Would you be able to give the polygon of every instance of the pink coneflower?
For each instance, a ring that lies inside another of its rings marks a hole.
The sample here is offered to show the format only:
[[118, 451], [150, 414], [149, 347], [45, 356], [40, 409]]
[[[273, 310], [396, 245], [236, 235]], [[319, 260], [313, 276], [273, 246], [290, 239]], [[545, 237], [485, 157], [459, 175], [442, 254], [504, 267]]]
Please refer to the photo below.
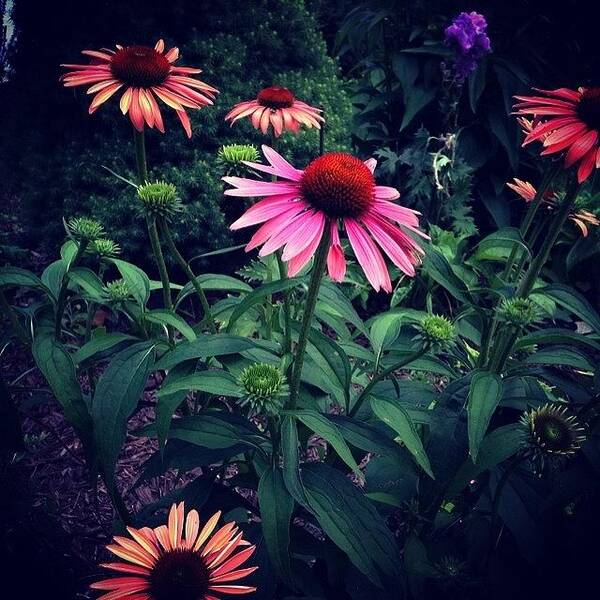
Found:
[[320, 115], [322, 111], [307, 104], [295, 98], [292, 92], [287, 87], [267, 87], [260, 91], [256, 99], [246, 101], [236, 104], [226, 116], [224, 120], [231, 120], [231, 125], [241, 118], [249, 117], [255, 129], [261, 128], [262, 133], [266, 135], [271, 125], [276, 137], [280, 136], [282, 132], [287, 130], [298, 133], [302, 124], [310, 128], [314, 127], [320, 130], [320, 124], [325, 119]]
[[92, 61], [89, 65], [69, 64], [60, 65], [73, 70], [60, 78], [66, 87], [72, 87], [92, 84], [86, 93], [95, 95], [89, 108], [90, 114], [122, 88], [124, 92], [120, 99], [120, 108], [124, 115], [128, 113], [134, 127], [139, 131], [143, 131], [145, 124], [164, 133], [164, 126], [161, 113], [155, 96], [167, 105], [175, 110], [186, 132], [187, 136], [191, 137], [191, 122], [184, 108], [199, 109], [207, 105], [212, 105], [218, 90], [203, 82], [192, 78], [190, 75], [200, 73], [201, 69], [173, 65], [179, 56], [179, 49], [175, 47], [164, 53], [165, 45], [163, 40], [159, 40], [154, 48], [142, 46], [116, 46], [116, 51], [104, 48], [100, 51], [84, 50], [82, 54], [92, 57]]
[[377, 292], [380, 288], [391, 293], [392, 285], [384, 259], [374, 240], [395, 265], [409, 276], [414, 276], [422, 249], [399, 225], [426, 238], [418, 228], [418, 213], [390, 201], [399, 198], [399, 192], [394, 188], [376, 185], [373, 174], [376, 164], [374, 158], [364, 162], [348, 154], [339, 152], [328, 153], [313, 160], [304, 171], [295, 168], [270, 147], [262, 146], [263, 152], [270, 165], [247, 162], [248, 167], [276, 176], [281, 180], [271, 182], [235, 177], [223, 177], [224, 181], [235, 187], [224, 192], [228, 195], [246, 197], [265, 197], [245, 212], [243, 216], [231, 225], [232, 230], [262, 223], [246, 247], [246, 252], [261, 245], [260, 255], [265, 256], [283, 247], [282, 260], [288, 261], [288, 274], [293, 277], [305, 266], [314, 254], [326, 229], [330, 232], [327, 266], [330, 277], [335, 281], [343, 281], [346, 270], [346, 262], [339, 234], [339, 227], [346, 231], [351, 247], [368, 280]]
[[600, 167], [600, 87], [580, 88], [576, 90], [561, 88], [554, 90], [535, 90], [544, 95], [532, 96], [514, 96], [519, 101], [515, 106], [517, 115], [532, 115], [534, 119], [533, 126], [524, 141], [524, 145], [537, 140], [542, 142], [544, 149], [540, 154], [544, 155], [565, 152], [564, 164], [567, 169], [579, 162], [577, 177], [580, 184], [586, 180], [595, 168]]
[[[192, 510], [185, 516], [183, 501], [178, 506], [173, 505], [170, 511], [167, 525], [162, 525], [154, 529], [147, 527], [141, 529], [127, 528], [131, 537], [114, 536], [114, 543], [106, 547], [114, 554], [127, 562], [114, 562], [101, 565], [122, 575], [92, 583], [91, 588], [106, 591], [97, 600], [219, 600], [220, 594], [231, 595], [247, 594], [256, 591], [254, 587], [232, 584], [255, 571], [257, 567], [237, 569], [254, 553], [255, 546], [250, 546], [243, 538], [234, 523], [229, 523], [214, 532], [221, 513], [215, 513], [201, 529], [198, 511]], [[245, 547], [240, 552], [233, 553], [241, 547]]]
[[[588, 226], [596, 226], [600, 225], [600, 220], [592, 213], [586, 210], [581, 209], [576, 212], [569, 215], [569, 219], [578, 227], [584, 237], [588, 237], [589, 231]], [[512, 183], [505, 184], [514, 191], [523, 199], [527, 202], [533, 201], [537, 192], [535, 187], [529, 182], [514, 178]], [[558, 202], [554, 190], [547, 189], [542, 198], [542, 202], [550, 208], [554, 208]]]

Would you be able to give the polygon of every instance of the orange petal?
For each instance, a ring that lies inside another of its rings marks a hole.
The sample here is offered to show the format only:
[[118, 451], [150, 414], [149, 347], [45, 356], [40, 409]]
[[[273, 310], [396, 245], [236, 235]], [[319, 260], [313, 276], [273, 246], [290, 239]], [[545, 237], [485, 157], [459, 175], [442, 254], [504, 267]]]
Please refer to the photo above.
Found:
[[124, 85], [121, 83], [115, 83], [97, 94], [93, 99], [88, 110], [91, 115], [99, 106], [105, 102], [120, 89]]
[[138, 575], [149, 575], [151, 571], [147, 568], [127, 563], [115, 562], [110, 563], [101, 563], [100, 566], [114, 571], [133, 574]]
[[157, 52], [162, 53], [163, 53], [165, 46], [164, 41], [163, 39], [159, 39], [154, 48]]
[[197, 538], [199, 530], [199, 516], [197, 511], [194, 509], [188, 513], [186, 520], [185, 535], [186, 545], [189, 549], [193, 547]]
[[253, 545], [243, 550], [236, 554], [214, 570], [211, 576], [214, 577], [227, 573], [235, 569], [242, 564], [254, 553], [256, 546]]
[[221, 511], [218, 511], [208, 520], [202, 529], [196, 542], [194, 546], [195, 551], [199, 550], [203, 543], [207, 540], [214, 530], [219, 519], [221, 515]]
[[133, 88], [129, 86], [123, 94], [120, 100], [120, 109], [124, 115], [128, 112], [131, 103], [133, 92]]
[[127, 527], [127, 530], [134, 540], [152, 556], [157, 559], [160, 554], [159, 550], [152, 541], [151, 541], [141, 532], [132, 527]]
[[256, 591], [256, 587], [244, 586], [222, 586], [219, 585], [215, 586], [210, 586], [209, 590], [226, 594], [237, 595], [248, 594]]
[[228, 572], [216, 577], [211, 577], [210, 581], [211, 583], [222, 582], [228, 582], [237, 580], [249, 575], [259, 568], [255, 566]]
[[176, 113], [179, 118], [186, 133], [188, 138], [192, 138], [192, 134], [191, 123], [189, 117], [184, 109], [176, 111]]
[[157, 538], [165, 551], [170, 551], [172, 548], [170, 541], [169, 530], [164, 524], [154, 529], [154, 534], [155, 532]]
[[119, 557], [134, 564], [151, 569], [153, 566], [153, 561], [144, 558], [132, 553], [120, 546], [116, 545], [108, 545], [107, 549], [114, 554]]
[[211, 552], [217, 551], [221, 548], [223, 544], [227, 543], [232, 536], [235, 526], [235, 522], [231, 522], [226, 524], [217, 531], [206, 545], [202, 553], [203, 557], [204, 556]]

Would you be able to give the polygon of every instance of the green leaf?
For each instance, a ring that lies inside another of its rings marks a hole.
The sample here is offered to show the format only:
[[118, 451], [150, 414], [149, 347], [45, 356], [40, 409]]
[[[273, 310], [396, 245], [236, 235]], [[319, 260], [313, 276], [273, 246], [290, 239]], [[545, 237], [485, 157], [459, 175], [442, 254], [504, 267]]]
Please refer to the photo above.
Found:
[[291, 414], [299, 420], [306, 426], [315, 433], [326, 440], [331, 445], [338, 455], [352, 470], [360, 479], [364, 478], [351, 452], [337, 426], [333, 423], [325, 416], [315, 411], [306, 409], [302, 410], [289, 411], [285, 414]]
[[258, 484], [258, 500], [260, 511], [262, 530], [270, 560], [281, 579], [287, 582], [293, 582], [289, 550], [290, 542], [290, 527], [294, 504], [294, 500], [287, 490], [285, 486], [281, 469], [275, 465], [264, 471]]
[[81, 288], [86, 294], [94, 300], [102, 301], [105, 297], [104, 285], [97, 275], [90, 269], [83, 267], [78, 267], [68, 271], [68, 278]]
[[429, 460], [426, 453], [421, 439], [410, 416], [405, 409], [398, 404], [394, 403], [382, 398], [375, 397], [371, 395], [370, 400], [371, 407], [376, 416], [379, 418], [398, 434], [397, 441], [401, 441], [406, 447], [420, 467], [432, 478], [434, 477]]
[[125, 342], [130, 342], [136, 339], [132, 336], [120, 333], [111, 333], [92, 337], [92, 339], [81, 347], [73, 356], [74, 364], [79, 364], [91, 359], [97, 355]]
[[235, 414], [215, 411], [173, 420], [169, 432], [169, 439], [175, 438], [204, 447], [214, 449], [223, 449], [242, 444], [256, 448], [259, 448], [268, 441], [247, 420]]
[[[211, 274], [204, 274], [196, 276], [196, 280], [204, 291], [226, 291], [230, 293], [241, 292], [247, 293], [252, 291], [252, 287], [240, 280], [227, 275]], [[195, 293], [194, 285], [189, 281], [178, 294], [175, 304], [176, 308], [188, 295]]]
[[533, 354], [526, 357], [521, 364], [535, 365], [539, 364], [548, 365], [564, 365], [588, 372], [594, 373], [597, 367], [595, 363], [591, 362], [587, 356], [572, 348], [556, 346], [558, 347], [547, 347], [539, 350]]
[[78, 251], [78, 244], [73, 240], [67, 240], [61, 248], [60, 253], [62, 259], [65, 264], [66, 271], [67, 269], [68, 271]]
[[596, 352], [600, 351], [600, 344], [589, 335], [583, 335], [571, 330], [556, 328], [544, 328], [530, 333], [520, 338], [515, 345], [515, 349], [520, 349], [542, 344], [560, 344], [577, 346], [591, 350]]
[[63, 409], [66, 419], [74, 427], [83, 442], [86, 449], [90, 454], [93, 439], [92, 430], [92, 421], [82, 395], [80, 386], [76, 376], [75, 366], [71, 356], [60, 342], [55, 339], [50, 329], [40, 328], [34, 338], [32, 348], [33, 357], [38, 367], [48, 382], [57, 400]]
[[162, 309], [156, 309], [145, 313], [144, 318], [148, 321], [163, 325], [169, 325], [181, 332], [188, 341], [194, 341], [197, 337], [194, 331], [186, 322], [183, 318], [171, 311]]
[[447, 497], [452, 498], [459, 494], [470, 482], [484, 472], [494, 467], [514, 455], [522, 446], [524, 439], [524, 430], [522, 425], [518, 423], [513, 423], [498, 428], [486, 435], [480, 445], [475, 464], [469, 457], [460, 468], [447, 491]]
[[110, 261], [116, 266], [138, 304], [143, 308], [146, 304], [150, 295], [150, 282], [148, 277], [144, 271], [137, 266], [120, 259], [112, 258]]
[[341, 289], [340, 286], [328, 281], [323, 281], [319, 290], [317, 308], [317, 317], [319, 317], [319, 311], [326, 311], [337, 317], [342, 318], [356, 327], [356, 329], [368, 337], [368, 332], [362, 320], [354, 308], [351, 302]]
[[405, 103], [414, 85], [419, 73], [419, 64], [416, 58], [400, 53], [396, 53], [392, 59], [392, 70], [399, 81], [403, 92], [403, 96]]
[[97, 384], [92, 406], [92, 411], [99, 457], [104, 471], [108, 487], [114, 485], [114, 469], [123, 443], [125, 439], [128, 419], [135, 409], [145, 387], [147, 379], [153, 367], [155, 352], [154, 344], [149, 342], [140, 342], [126, 348], [114, 356]]
[[284, 416], [281, 425], [281, 444], [283, 464], [283, 476], [286, 487], [290, 493], [300, 505], [306, 507], [308, 503], [303, 483], [300, 476], [298, 443], [297, 422], [292, 416]]
[[399, 131], [403, 131], [413, 120], [418, 113], [433, 100], [436, 94], [435, 88], [427, 89], [419, 85], [415, 85], [410, 92], [408, 97], [405, 101], [405, 107], [402, 122]]
[[304, 466], [303, 479], [310, 510], [315, 516], [326, 535], [347, 555], [353, 564], [377, 586], [382, 587], [380, 572], [392, 578], [397, 578], [400, 561], [397, 545], [393, 535], [382, 518], [364, 493], [339, 471], [321, 463], [309, 463]]
[[562, 284], [551, 284], [551, 285], [533, 290], [531, 296], [539, 295], [549, 297], [564, 308], [577, 316], [587, 323], [595, 332], [600, 333], [600, 316], [586, 298], [574, 289]]
[[219, 396], [242, 397], [243, 393], [236, 379], [230, 374], [225, 371], [217, 370], [208, 370], [176, 378], [172, 378], [168, 385], [166, 382], [158, 393], [159, 398], [182, 390], [188, 391], [202, 391]]
[[328, 415], [329, 420], [335, 424], [342, 435], [347, 442], [359, 449], [368, 452], [377, 453], [383, 455], [397, 455], [400, 451], [399, 445], [390, 438], [383, 434], [381, 430], [371, 424], [356, 420], [343, 415], [333, 415]]
[[[155, 427], [159, 449], [162, 453], [166, 443], [172, 417], [175, 411], [188, 395], [189, 391], [185, 389], [179, 389], [171, 393], [166, 392], [159, 395], [156, 408]], [[186, 376], [192, 375], [196, 369], [196, 365], [191, 361], [187, 361], [179, 364], [169, 371], [163, 383], [162, 390], [166, 388], [174, 381]]]
[[492, 416], [502, 397], [503, 391], [502, 381], [498, 375], [488, 372], [480, 371], [475, 373], [471, 379], [467, 401], [469, 448], [469, 453], [473, 460], [477, 459], [479, 448], [487, 430]]
[[217, 334], [213, 335], [204, 335], [191, 342], [186, 341], [179, 344], [172, 350], [164, 355], [157, 363], [156, 369], [167, 370], [179, 363], [193, 358], [200, 359], [204, 359], [209, 357], [236, 354], [255, 349], [274, 349], [273, 345], [268, 342], [256, 340], [228, 334]]
[[374, 318], [370, 327], [370, 338], [373, 349], [378, 357], [384, 351], [388, 349], [390, 345], [395, 342], [406, 319], [406, 314], [401, 311], [391, 311], [379, 315]]
[[292, 279], [279, 280], [265, 284], [255, 289], [250, 293], [246, 295], [244, 299], [235, 307], [229, 319], [227, 330], [229, 334], [238, 319], [247, 311], [270, 295], [277, 293], [286, 291], [298, 286], [303, 282], [303, 278], [290, 278]]
[[423, 267], [436, 283], [440, 284], [446, 289], [458, 300], [465, 303], [472, 303], [468, 289], [461, 279], [455, 274], [446, 258], [440, 252], [430, 249], [425, 255], [423, 263]]
[[507, 227], [497, 230], [483, 239], [477, 244], [474, 253], [474, 260], [505, 261], [511, 253], [516, 244], [520, 251], [525, 251], [530, 258], [530, 252], [523, 240], [521, 233], [517, 228]]
[[40, 290], [51, 295], [50, 291], [34, 273], [22, 268], [12, 266], [0, 267], [0, 287], [26, 287]]
[[66, 272], [65, 263], [61, 260], [57, 260], [50, 264], [42, 273], [41, 280], [43, 284], [50, 292], [55, 299], [58, 297], [64, 276]]

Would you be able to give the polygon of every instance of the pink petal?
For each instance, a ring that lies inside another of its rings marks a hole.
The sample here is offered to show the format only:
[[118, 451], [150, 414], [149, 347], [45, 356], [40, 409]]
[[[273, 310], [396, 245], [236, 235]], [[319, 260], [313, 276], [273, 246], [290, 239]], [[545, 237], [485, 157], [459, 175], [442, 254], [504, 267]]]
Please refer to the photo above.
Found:
[[300, 210], [307, 205], [303, 202], [295, 200], [294, 194], [287, 194], [274, 197], [268, 197], [258, 202], [251, 207], [237, 220], [229, 228], [234, 230], [261, 223], [277, 216], [287, 208], [295, 206]]
[[327, 264], [329, 276], [333, 281], [340, 282], [344, 280], [346, 272], [346, 262], [343, 249], [341, 245], [338, 230], [337, 220], [332, 220], [331, 225], [331, 245], [329, 249], [327, 260]]
[[303, 267], [307, 264], [314, 254], [318, 247], [322, 237], [325, 225], [325, 221], [323, 221], [320, 227], [314, 230], [310, 238], [308, 245], [298, 254], [291, 259], [288, 263], [288, 273], [289, 277], [293, 277], [301, 271]]
[[377, 160], [374, 158], [369, 158], [368, 160], [364, 161], [364, 163], [371, 172], [373, 174], [377, 164]]
[[[589, 177], [593, 170], [595, 166], [596, 158], [596, 154], [597, 150], [592, 147], [584, 157], [581, 162], [578, 169], [577, 175], [579, 184], [583, 182]], [[583, 233], [584, 236], [587, 236], [587, 228]], [[582, 230], [586, 227], [584, 226]]]
[[565, 157], [565, 166], [569, 167], [582, 158], [598, 141], [598, 132], [594, 130], [591, 130], [577, 139], [571, 146]]
[[297, 198], [299, 195], [299, 189], [297, 184], [285, 182], [269, 182], [237, 177], [223, 177], [222, 180], [236, 188], [225, 190], [225, 195], [246, 197], [267, 196], [271, 196], [285, 194], [295, 194]]
[[400, 193], [396, 188], [385, 186], [375, 186], [375, 197], [379, 199], [390, 200], [394, 200], [400, 197]]
[[263, 224], [254, 234], [245, 248], [246, 253], [250, 251], [264, 243], [271, 237], [277, 235], [281, 230], [285, 228], [294, 217], [304, 210], [305, 207], [299, 203], [292, 203], [289, 208]]
[[304, 250], [309, 243], [310, 239], [310, 233], [316, 229], [321, 229], [325, 218], [324, 214], [319, 211], [312, 213], [307, 211], [301, 215], [301, 219], [295, 224], [295, 231], [291, 231], [286, 241], [286, 244], [282, 256], [282, 260], [288, 261]]
[[419, 223], [418, 212], [400, 205], [384, 200], [377, 200], [372, 207], [376, 212], [389, 218], [403, 225], [414, 227], [418, 227]]
[[381, 288], [388, 292], [392, 291], [391, 283], [387, 269], [381, 253], [367, 234], [354, 219], [346, 218], [344, 222], [350, 243], [353, 249], [357, 259], [373, 288], [377, 291]]

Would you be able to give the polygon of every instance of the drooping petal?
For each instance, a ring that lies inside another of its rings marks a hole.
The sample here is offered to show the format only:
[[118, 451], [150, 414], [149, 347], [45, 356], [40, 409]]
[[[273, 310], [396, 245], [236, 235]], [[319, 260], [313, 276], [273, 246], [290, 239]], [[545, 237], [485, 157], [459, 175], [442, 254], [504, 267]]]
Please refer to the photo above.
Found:
[[344, 222], [348, 237], [350, 243], [358, 261], [375, 291], [382, 289], [391, 293], [392, 288], [387, 269], [381, 253], [356, 220], [347, 217]]
[[569, 167], [579, 160], [598, 143], [598, 132], [594, 130], [591, 130], [577, 139], [570, 147], [565, 157], [565, 166]]
[[288, 267], [288, 276], [293, 277], [299, 273], [314, 255], [318, 247], [324, 232], [325, 223], [323, 220], [321, 227], [317, 228], [312, 232], [309, 243], [301, 252], [296, 255], [287, 263]]
[[332, 220], [331, 225], [331, 245], [328, 252], [327, 261], [328, 274], [333, 281], [340, 282], [344, 280], [346, 272], [346, 262], [343, 249], [340, 241], [337, 220]]
[[235, 230], [264, 222], [277, 216], [281, 212], [287, 208], [297, 205], [301, 209], [307, 205], [300, 201], [295, 200], [295, 195], [290, 194], [282, 195], [265, 198], [252, 206], [238, 219], [230, 225], [230, 229]]

